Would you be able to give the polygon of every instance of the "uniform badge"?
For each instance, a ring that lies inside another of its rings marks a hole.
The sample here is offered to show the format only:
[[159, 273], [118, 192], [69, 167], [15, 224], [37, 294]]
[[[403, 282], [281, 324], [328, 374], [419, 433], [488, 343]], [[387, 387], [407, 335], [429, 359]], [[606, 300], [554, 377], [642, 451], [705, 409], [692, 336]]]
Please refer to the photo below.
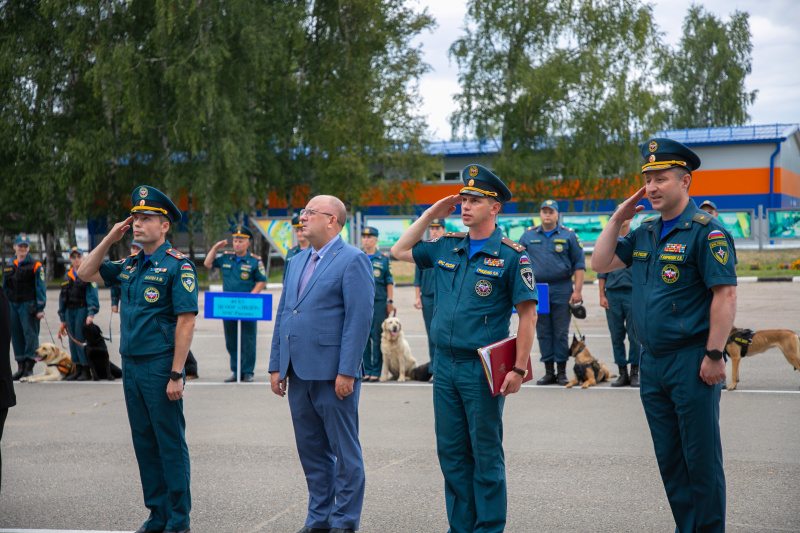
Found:
[[266, 276], [265, 272], [265, 268], [262, 263], [258, 268], [259, 272], [264, 276]]
[[490, 295], [492, 291], [492, 285], [488, 280], [482, 279], [476, 283], [475, 290], [476, 294], [482, 297], [486, 297]]
[[427, 241], [428, 242], [434, 243], [438, 241], [439, 240], [438, 236], [437, 238], [434, 238]]
[[129, 273], [131, 273], [131, 274], [135, 272], [137, 268], [137, 265], [135, 264], [131, 265], [130, 266]]
[[[140, 198], [144, 198], [147, 197], [148, 193], [148, 191], [145, 187], [141, 187], [139, 192]], [[142, 204], [141, 204], [139, 205], [144, 205]]]
[[147, 302], [152, 303], [156, 302], [159, 299], [160, 295], [159, 291], [154, 287], [147, 287], [144, 292], [144, 297]]
[[727, 264], [729, 254], [728, 251], [728, 244], [726, 240], [720, 240], [709, 243], [709, 245], [713, 255], [716, 260], [723, 265]]
[[145, 206], [146, 203], [144, 199], [143, 199], [139, 201], [139, 206]]
[[181, 282], [183, 286], [188, 292], [192, 292], [194, 290], [196, 283], [194, 275], [195, 274], [183, 273], [181, 275]]
[[710, 232], [708, 236], [708, 240], [722, 239], [725, 237], [722, 231], [718, 230], [714, 230]]
[[522, 265], [530, 265], [531, 263], [529, 257], [526, 255], [522, 255], [519, 260], [519, 264]]
[[381, 275], [381, 270], [377, 269], [373, 269], [374, 277], [380, 277]]
[[156, 268], [154, 267], [149, 269], [150, 272], [159, 273], [165, 273], [169, 270], [166, 268]]
[[39, 272], [39, 276], [42, 281], [45, 281], [45, 278], [44, 269], [40, 269]]
[[651, 153], [656, 151], [658, 149], [658, 145], [656, 141], [651, 141], [649, 144], [648, 148]]
[[562, 252], [564, 248], [562, 244], [558, 244], [555, 246], [555, 250], [558, 252]]
[[[474, 178], [475, 177], [478, 175], [478, 170], [477, 166], [474, 166], [474, 165], [470, 167], [469, 171], [469, 175]], [[472, 183], [470, 183], [470, 186], [472, 186]]]
[[250, 272], [248, 271], [242, 271], [240, 274], [241, 279], [244, 280], [248, 280], [250, 277]]
[[454, 263], [448, 262], [442, 259], [437, 260], [437, 265], [445, 269], [450, 270], [452, 271], [456, 269], [456, 264]]
[[490, 258], [488, 257], [484, 259], [484, 265], [486, 266], [502, 268], [504, 265], [504, 259], [496, 258]]
[[181, 270], [186, 270], [191, 271], [193, 270], [191, 265], [187, 263], [185, 263], [181, 265]]
[[124, 263], [125, 259], [119, 259], [121, 260], [112, 261], [112, 264], [116, 264], [120, 265]]
[[665, 245], [664, 250], [665, 253], [669, 253], [684, 254], [686, 250], [686, 245], [684, 244], [673, 243], [669, 243]]
[[650, 163], [655, 162], [656, 158], [656, 156], [652, 154], [651, 153], [648, 160]]
[[534, 278], [532, 270], [530, 267], [525, 267], [520, 270], [520, 274], [525, 284], [530, 290], [534, 290]]
[[476, 271], [476, 274], [494, 277], [501, 277], [502, 275], [502, 271], [496, 270], [492, 270], [479, 267], [477, 267], [475, 273]]
[[670, 284], [674, 283], [678, 280], [679, 276], [679, 271], [678, 267], [673, 264], [666, 264], [662, 270], [662, 278], [666, 283]]

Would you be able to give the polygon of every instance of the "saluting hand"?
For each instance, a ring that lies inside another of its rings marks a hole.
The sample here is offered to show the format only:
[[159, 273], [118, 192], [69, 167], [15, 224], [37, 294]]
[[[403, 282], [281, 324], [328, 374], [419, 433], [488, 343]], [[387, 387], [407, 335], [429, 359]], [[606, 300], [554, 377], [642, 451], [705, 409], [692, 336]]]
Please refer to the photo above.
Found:
[[213, 247], [214, 249], [218, 249], [219, 248], [227, 245], [228, 243], [227, 239], [217, 242]]
[[108, 234], [107, 238], [111, 239], [111, 242], [116, 242], [122, 239], [127, 231], [130, 229], [130, 225], [133, 220], [133, 216], [130, 216], [123, 221], [119, 222], [113, 226], [112, 230]]
[[456, 208], [461, 202], [461, 198], [459, 194], [448, 196], [438, 201], [426, 211], [434, 216], [431, 218], [444, 218], [455, 212]]
[[636, 192], [636, 193], [620, 204], [618, 208], [612, 216], [613, 219], [620, 222], [633, 219], [638, 213], [644, 210], [644, 206], [637, 205], [640, 200], [645, 196], [647, 188], [643, 187]]

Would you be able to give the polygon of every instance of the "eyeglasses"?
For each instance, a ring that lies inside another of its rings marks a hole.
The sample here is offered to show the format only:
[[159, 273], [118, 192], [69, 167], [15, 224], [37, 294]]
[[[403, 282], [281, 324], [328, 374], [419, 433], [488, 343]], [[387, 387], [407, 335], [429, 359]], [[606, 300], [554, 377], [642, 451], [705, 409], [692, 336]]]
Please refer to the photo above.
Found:
[[318, 214], [335, 217], [336, 215], [331, 214], [308, 208], [305, 208], [300, 210], [299, 216], [301, 217], [305, 215], [309, 217], [315, 214]]

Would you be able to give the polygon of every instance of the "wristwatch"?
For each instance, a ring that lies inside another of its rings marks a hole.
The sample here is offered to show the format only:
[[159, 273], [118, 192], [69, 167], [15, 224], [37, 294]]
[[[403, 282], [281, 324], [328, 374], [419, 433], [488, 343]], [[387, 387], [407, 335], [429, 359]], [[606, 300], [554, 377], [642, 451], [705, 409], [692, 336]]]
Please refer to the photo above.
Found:
[[528, 371], [527, 369], [523, 370], [516, 367], [517, 366], [512, 366], [511, 370], [522, 376], [523, 379], [527, 377]]
[[721, 359], [723, 355], [722, 351], [718, 350], [710, 350], [706, 349], [706, 351], [705, 355], [710, 359], [714, 361], [717, 361]]
[[170, 380], [175, 381], [182, 379], [183, 375], [181, 372], [171, 371], [170, 376]]
[[387, 303], [392, 304], [393, 304], [393, 299], [389, 299], [388, 298]]

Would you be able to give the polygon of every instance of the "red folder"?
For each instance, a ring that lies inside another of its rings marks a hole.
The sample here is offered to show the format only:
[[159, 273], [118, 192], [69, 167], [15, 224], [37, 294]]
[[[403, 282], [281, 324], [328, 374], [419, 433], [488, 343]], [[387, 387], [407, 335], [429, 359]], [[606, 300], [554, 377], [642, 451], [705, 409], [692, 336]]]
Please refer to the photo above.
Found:
[[[516, 360], [516, 334], [496, 343], [477, 349], [480, 358], [490, 391], [493, 397], [500, 394], [500, 389], [508, 372], [511, 372]], [[523, 379], [523, 383], [532, 380], [532, 369], [530, 357], [527, 364], [528, 375]]]

